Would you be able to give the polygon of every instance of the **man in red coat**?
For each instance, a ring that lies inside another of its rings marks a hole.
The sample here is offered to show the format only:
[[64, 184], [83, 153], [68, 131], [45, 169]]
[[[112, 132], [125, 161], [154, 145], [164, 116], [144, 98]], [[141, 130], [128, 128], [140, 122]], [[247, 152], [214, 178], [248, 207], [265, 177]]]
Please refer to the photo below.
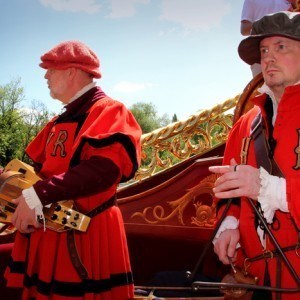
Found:
[[[47, 70], [45, 76], [52, 97], [61, 101], [65, 106], [65, 111], [60, 115], [53, 118], [27, 147], [26, 152], [33, 162], [42, 180], [35, 183], [31, 188], [23, 190], [21, 196], [15, 200], [17, 207], [12, 220], [18, 230], [10, 263], [5, 273], [9, 287], [23, 287], [23, 299], [77, 299], [124, 300], [133, 297], [133, 282], [123, 222], [119, 208], [115, 204], [115, 196], [118, 183], [132, 178], [140, 162], [140, 145], [141, 129], [131, 113], [123, 104], [106, 96], [92, 79], [101, 77], [99, 69], [99, 61], [95, 53], [83, 43], [76, 41], [67, 41], [56, 46], [42, 56], [40, 66]], [[58, 233], [42, 226], [37, 222], [37, 217], [43, 220], [43, 207], [55, 202], [73, 198], [77, 210], [85, 214], [93, 211], [90, 224], [86, 232], [73, 231], [72, 234], [65, 232]]]
[[[248, 64], [261, 63], [265, 83], [259, 90], [261, 94], [253, 99], [255, 107], [239, 119], [232, 129], [228, 139], [224, 157], [224, 165], [209, 168], [212, 172], [221, 174], [215, 184], [214, 192], [216, 197], [222, 199], [236, 198], [230, 208], [214, 240], [214, 250], [224, 264], [228, 264], [230, 258], [251, 274], [259, 278], [258, 284], [293, 290], [273, 293], [273, 298], [281, 296], [281, 299], [300, 299], [299, 283], [300, 267], [299, 235], [300, 221], [300, 105], [300, 14], [291, 12], [281, 12], [266, 16], [255, 22], [250, 36], [240, 42], [238, 51], [241, 58]], [[264, 151], [257, 151], [256, 131], [254, 121], [260, 119], [266, 135], [265, 142], [268, 146], [267, 159], [262, 158]], [[287, 267], [288, 263], [283, 262], [272, 237], [262, 225], [264, 220], [286, 257], [292, 268]], [[278, 170], [266, 168], [263, 164], [268, 160], [279, 166]], [[262, 220], [255, 213], [249, 197], [261, 212]], [[220, 204], [220, 212], [224, 209], [223, 200]], [[267, 299], [265, 295], [255, 299]]]

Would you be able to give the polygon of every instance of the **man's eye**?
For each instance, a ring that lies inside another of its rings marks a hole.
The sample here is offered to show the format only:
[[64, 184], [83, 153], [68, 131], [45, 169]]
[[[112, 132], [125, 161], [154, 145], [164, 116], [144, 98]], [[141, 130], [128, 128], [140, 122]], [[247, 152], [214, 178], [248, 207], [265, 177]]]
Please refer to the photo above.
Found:
[[268, 49], [264, 48], [261, 48], [260, 50], [261, 54], [265, 54], [268, 53]]
[[281, 44], [277, 47], [280, 49], [285, 49], [287, 47], [283, 44]]

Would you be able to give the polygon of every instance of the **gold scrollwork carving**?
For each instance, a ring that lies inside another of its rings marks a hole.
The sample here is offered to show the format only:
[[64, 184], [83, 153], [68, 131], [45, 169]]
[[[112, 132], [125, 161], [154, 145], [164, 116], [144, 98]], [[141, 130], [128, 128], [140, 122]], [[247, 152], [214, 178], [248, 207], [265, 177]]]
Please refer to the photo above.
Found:
[[226, 142], [227, 136], [231, 128], [233, 117], [230, 112], [238, 103], [239, 95], [215, 106], [211, 109], [207, 110], [203, 110], [196, 114], [191, 116], [186, 120], [173, 123], [163, 128], [158, 129], [142, 136], [142, 164], [135, 176], [134, 180], [139, 181], [151, 176], [156, 173], [171, 167], [175, 164], [197, 154], [202, 154]]
[[[215, 223], [216, 208], [216, 204], [213, 198], [212, 188], [217, 177], [217, 174], [211, 174], [203, 179], [196, 185], [192, 188], [188, 189], [186, 194], [178, 199], [157, 205], [153, 207], [147, 207], [141, 212], [135, 212], [130, 218], [141, 218], [148, 224], [165, 224], [173, 218], [177, 217], [178, 225], [185, 226], [186, 224], [189, 226], [193, 225], [197, 227], [213, 227]], [[198, 197], [207, 193], [211, 199], [211, 204], [203, 204], [203, 201], [197, 201]], [[192, 203], [194, 207], [194, 212], [191, 217], [191, 214], [184, 214]], [[172, 212], [166, 213], [166, 211], [170, 211]]]

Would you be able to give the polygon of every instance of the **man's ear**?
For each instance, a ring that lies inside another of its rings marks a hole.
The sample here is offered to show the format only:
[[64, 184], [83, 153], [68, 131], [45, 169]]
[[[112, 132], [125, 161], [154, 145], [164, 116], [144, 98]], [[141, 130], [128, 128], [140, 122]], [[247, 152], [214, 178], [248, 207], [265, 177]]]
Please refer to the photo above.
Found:
[[68, 73], [67, 73], [70, 79], [72, 79], [76, 76], [78, 69], [73, 67], [69, 67], [71, 68], [68, 68]]

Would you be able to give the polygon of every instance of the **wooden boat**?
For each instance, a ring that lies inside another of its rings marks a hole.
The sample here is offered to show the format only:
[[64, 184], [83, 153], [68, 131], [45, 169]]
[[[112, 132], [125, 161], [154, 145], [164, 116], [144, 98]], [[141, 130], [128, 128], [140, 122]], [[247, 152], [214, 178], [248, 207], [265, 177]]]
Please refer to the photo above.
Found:
[[[203, 261], [198, 265], [200, 255], [207, 246], [216, 224], [216, 205], [213, 198], [212, 189], [216, 177], [208, 171], [208, 166], [221, 164], [227, 136], [232, 124], [245, 112], [252, 106], [248, 99], [254, 95], [263, 81], [261, 75], [257, 75], [245, 88], [242, 94], [210, 109], [201, 111], [186, 120], [177, 122], [148, 134], [143, 135], [142, 141], [143, 149], [143, 163], [136, 175], [134, 180], [119, 188], [118, 193], [118, 204], [122, 212], [125, 224], [135, 283], [138, 289], [135, 299], [157, 299], [160, 289], [173, 293], [172, 299], [224, 299], [223, 294], [218, 293], [200, 292], [196, 293], [186, 286], [181, 291], [179, 287], [157, 286], [159, 276], [163, 274], [180, 275], [181, 281], [186, 271], [199, 275], [218, 280], [228, 271], [218, 260], [212, 249], [208, 250]], [[5, 288], [3, 273], [12, 248], [14, 236], [14, 227], [5, 228], [3, 224], [0, 230], [0, 294], [5, 295], [4, 299], [18, 299], [18, 292]], [[184, 297], [175, 296], [184, 291], [191, 294]], [[156, 289], [152, 289], [153, 284], [157, 285]]]
[[[185, 136], [185, 144], [191, 144], [190, 140], [197, 134], [203, 136], [202, 140], [207, 141], [194, 153], [190, 150], [191, 155], [180, 162], [157, 173], [142, 177], [141, 172], [136, 175], [137, 181], [118, 190], [118, 204], [123, 214], [131, 257], [132, 266], [136, 285], [144, 287], [153, 284], [153, 280], [157, 275], [167, 271], [170, 276], [187, 271], [196, 272], [208, 278], [220, 279], [229, 271], [219, 262], [211, 248], [206, 254], [202, 264], [195, 269], [201, 254], [212, 236], [216, 221], [215, 216], [216, 206], [213, 198], [212, 189], [216, 177], [208, 171], [208, 166], [221, 164], [227, 135], [232, 125], [238, 118], [252, 107], [249, 99], [257, 93], [257, 89], [263, 82], [262, 76], [258, 74], [245, 88], [242, 94], [233, 99], [230, 99], [208, 111], [203, 111], [191, 118], [196, 124], [184, 127], [181, 123], [182, 129], [179, 134]], [[150, 147], [160, 149], [172, 135], [165, 132], [174, 132], [179, 126], [175, 123], [172, 130], [163, 128], [163, 133], [159, 132], [151, 133], [152, 137], [144, 136], [143, 149], [144, 153]], [[211, 138], [213, 130], [218, 125], [223, 131], [217, 145], [213, 145]], [[166, 165], [166, 161], [160, 161], [156, 153], [151, 156], [156, 158], [158, 166]], [[196, 295], [191, 299], [206, 299], [205, 292]], [[170, 143], [167, 149], [179, 149]], [[206, 123], [207, 132], [199, 130]], [[152, 140], [151, 144], [146, 145], [145, 140]], [[227, 113], [234, 108], [233, 115]], [[192, 120], [187, 120], [185, 124], [190, 124]], [[165, 138], [161, 138], [161, 134], [166, 134]], [[153, 170], [153, 164], [148, 168]], [[185, 147], [183, 151], [188, 152]], [[193, 127], [191, 131], [189, 127]]]

